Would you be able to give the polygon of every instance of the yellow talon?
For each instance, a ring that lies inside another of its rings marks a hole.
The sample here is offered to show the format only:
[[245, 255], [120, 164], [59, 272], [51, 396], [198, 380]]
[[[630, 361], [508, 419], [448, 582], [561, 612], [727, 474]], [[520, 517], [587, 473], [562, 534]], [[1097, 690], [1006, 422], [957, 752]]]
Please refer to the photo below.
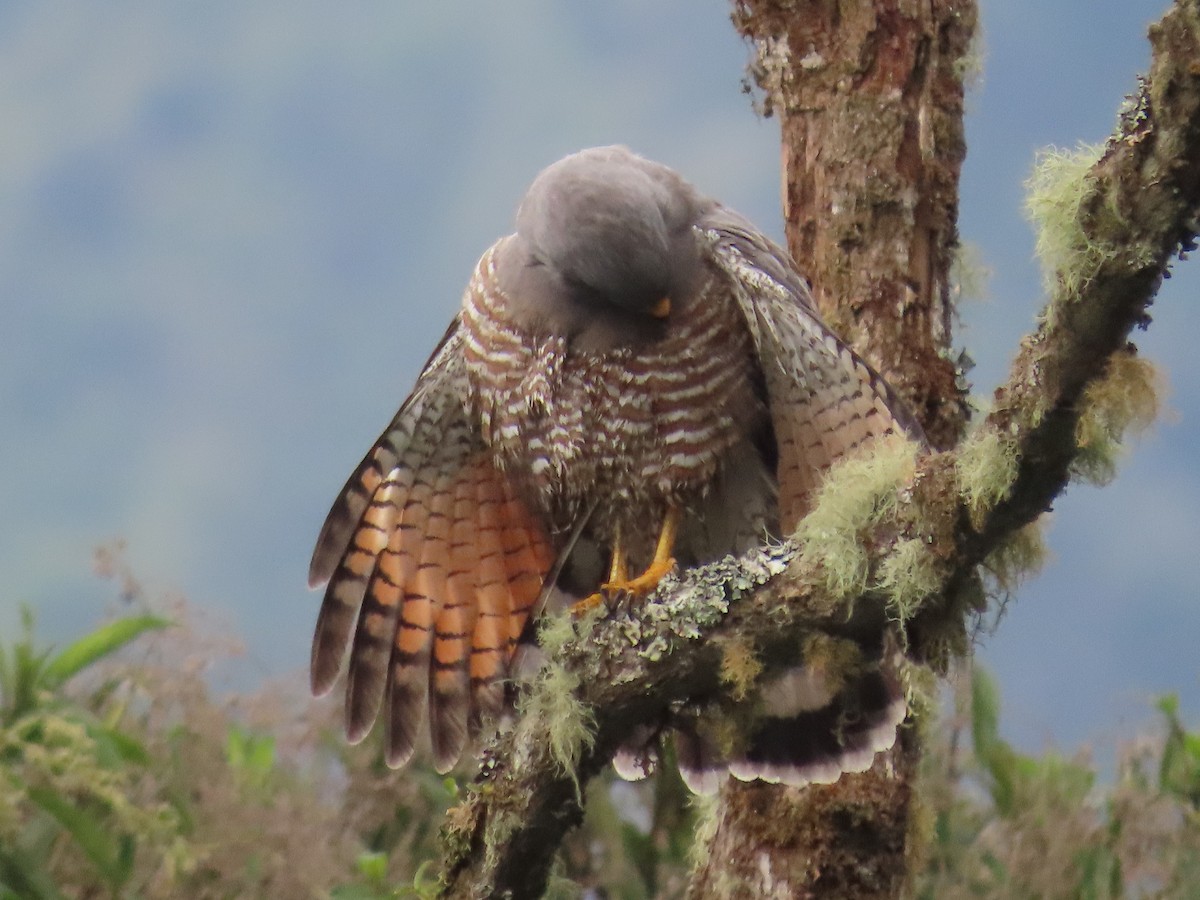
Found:
[[665, 576], [675, 568], [676, 562], [672, 555], [679, 522], [679, 511], [672, 507], [666, 512], [656, 545], [654, 556], [648, 567], [639, 575], [631, 579], [628, 576], [626, 559], [619, 530], [614, 537], [613, 549], [608, 581], [601, 585], [600, 590], [573, 604], [570, 611], [577, 617], [620, 594], [627, 594], [639, 598], [646, 596], [654, 590]]

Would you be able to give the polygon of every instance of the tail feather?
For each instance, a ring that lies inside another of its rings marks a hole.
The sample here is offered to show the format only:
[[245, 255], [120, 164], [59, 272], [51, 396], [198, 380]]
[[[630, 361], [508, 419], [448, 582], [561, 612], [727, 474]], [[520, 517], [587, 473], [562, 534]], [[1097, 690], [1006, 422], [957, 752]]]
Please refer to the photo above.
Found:
[[[728, 773], [743, 781], [759, 780], [796, 786], [836, 782], [844, 772], [861, 772], [871, 767], [878, 753], [892, 747], [908, 710], [898, 672], [901, 658], [894, 635], [886, 633], [878, 662], [843, 680], [836, 690], [827, 690], [821, 677], [810, 669], [798, 669], [776, 681], [764, 703], [768, 713], [755, 720], [752, 730], [737, 752], [724, 755], [696, 722], [675, 722], [675, 747], [681, 774], [693, 792], [712, 793]], [[794, 692], [783, 709], [777, 704], [786, 690]], [[769, 714], [773, 706], [778, 714]]]

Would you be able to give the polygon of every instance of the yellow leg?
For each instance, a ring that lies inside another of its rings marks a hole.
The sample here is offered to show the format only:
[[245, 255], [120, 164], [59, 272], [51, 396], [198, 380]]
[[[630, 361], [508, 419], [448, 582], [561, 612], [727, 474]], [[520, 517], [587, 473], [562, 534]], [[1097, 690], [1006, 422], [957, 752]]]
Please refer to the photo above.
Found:
[[666, 512], [656, 545], [654, 556], [650, 564], [643, 573], [630, 580], [611, 581], [602, 586], [602, 591], [611, 592], [623, 591], [641, 597], [651, 593], [662, 579], [675, 567], [676, 562], [672, 555], [679, 522], [679, 511], [672, 507]]
[[609, 574], [606, 584], [623, 583], [628, 581], [627, 559], [620, 531], [620, 527], [618, 524], [615, 529]]
[[578, 616], [610, 598], [622, 593], [641, 598], [652, 592], [663, 578], [675, 567], [676, 562], [672, 555], [678, 529], [680, 514], [676, 508], [669, 507], [664, 517], [652, 561], [643, 573], [632, 579], [628, 578], [626, 556], [619, 530], [615, 533], [608, 581], [601, 586], [600, 590], [577, 602], [571, 608], [573, 614]]

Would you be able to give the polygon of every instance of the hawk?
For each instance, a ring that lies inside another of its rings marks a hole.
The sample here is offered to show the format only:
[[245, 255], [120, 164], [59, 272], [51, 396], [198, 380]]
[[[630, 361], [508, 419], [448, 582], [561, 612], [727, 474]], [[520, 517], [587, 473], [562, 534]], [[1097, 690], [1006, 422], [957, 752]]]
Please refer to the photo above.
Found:
[[[312, 647], [311, 686], [318, 696], [332, 690], [349, 647], [345, 708], [348, 740], [361, 741], [384, 710], [387, 762], [396, 767], [411, 759], [427, 721], [433, 761], [440, 772], [453, 766], [482, 724], [502, 711], [517, 644], [548, 595], [567, 595], [585, 606], [599, 598], [645, 596], [675, 565], [695, 566], [790, 534], [806, 511], [821, 476], [834, 461], [879, 436], [921, 431], [889, 386], [822, 323], [805, 281], [786, 253], [741, 216], [697, 191], [674, 171], [619, 147], [604, 147], [571, 154], [539, 173], [519, 205], [515, 231], [487, 248], [471, 276], [461, 307], [396, 416], [348, 480], [328, 515], [311, 560], [310, 585], [327, 585]], [[731, 747], [707, 734], [699, 717], [675, 721], [680, 769], [693, 789], [712, 790], [716, 774], [794, 783], [835, 780], [842, 770], [868, 768], [876, 751], [892, 745], [904, 706], [882, 633], [867, 654], [874, 662], [834, 685], [803, 665], [763, 685], [760, 713], [745, 740]], [[644, 775], [658, 728], [648, 722], [617, 760], [622, 775]]]

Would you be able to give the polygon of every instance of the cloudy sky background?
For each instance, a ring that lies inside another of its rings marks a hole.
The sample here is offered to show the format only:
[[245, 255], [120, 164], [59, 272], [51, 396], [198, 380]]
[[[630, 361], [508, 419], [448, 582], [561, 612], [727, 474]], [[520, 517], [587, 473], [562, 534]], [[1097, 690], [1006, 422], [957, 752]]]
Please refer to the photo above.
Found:
[[[524, 186], [542, 166], [580, 147], [620, 141], [675, 168], [779, 237], [777, 124], [755, 118], [740, 85], [748, 51], [730, 28], [725, 0], [567, 4], [538, 0], [430, 5], [388, 0], [318, 7], [279, 1], [161, 2], [153, 4], [0, 4], [0, 474], [0, 641], [13, 635], [21, 601], [36, 607], [43, 634], [64, 641], [97, 623], [115, 593], [90, 575], [91, 548], [114, 537], [127, 540], [129, 562], [154, 591], [179, 591], [244, 634], [250, 652], [242, 681], [304, 667], [319, 597], [304, 588], [310, 545], [340, 484], [400, 403], [451, 314], [477, 255], [507, 227]], [[1200, 365], [1191, 349], [1200, 332], [1200, 265], [1183, 264], [1158, 298], [1154, 326], [1138, 343], [1169, 375], [1171, 413], [1137, 448], [1109, 489], [1072, 488], [1053, 514], [1051, 563], [1021, 594], [981, 653], [1003, 682], [1005, 732], [1026, 748], [1109, 746], [1152, 718], [1149, 697], [1178, 690], [1194, 723], [1200, 715], [1200, 593], [1193, 567], [1200, 541]], [[971, 94], [960, 228], [992, 272], [985, 299], [966, 305], [961, 340], [980, 364], [972, 376], [981, 397], [994, 388], [1041, 301], [1030, 228], [1021, 214], [1022, 188], [1037, 147], [1103, 140], [1148, 58], [1145, 27], [1166, 8], [1162, 0], [991, 0], [984, 4], [985, 75]]]

